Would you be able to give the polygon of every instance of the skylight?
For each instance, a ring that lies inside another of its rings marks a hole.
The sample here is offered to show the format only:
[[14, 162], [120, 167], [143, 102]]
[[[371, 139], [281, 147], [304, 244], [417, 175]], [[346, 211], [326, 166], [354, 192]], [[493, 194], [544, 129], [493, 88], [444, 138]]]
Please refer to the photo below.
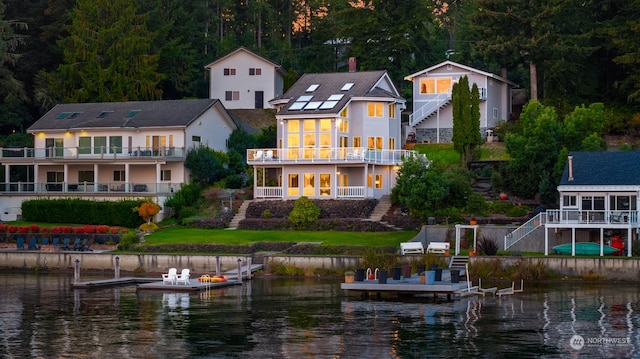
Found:
[[317, 90], [320, 85], [318, 84], [314, 84], [310, 85], [307, 89], [306, 92], [313, 92]]
[[354, 83], [345, 83], [341, 89], [341, 91], [349, 91], [354, 85]]
[[79, 112], [74, 112], [67, 118], [71, 119], [75, 119], [78, 115], [82, 114]]
[[96, 118], [102, 118], [106, 117], [110, 112], [111, 114], [111, 111], [102, 111], [101, 113], [96, 116]]
[[308, 102], [296, 102], [290, 106], [289, 109], [290, 110], [299, 110], [303, 108], [307, 103]]
[[56, 118], [57, 119], [64, 119], [68, 114], [69, 113], [63, 112], [59, 114]]
[[307, 104], [304, 109], [307, 110], [314, 110], [318, 108], [322, 103], [321, 101], [312, 101]]
[[301, 96], [295, 101], [300, 102], [306, 102], [310, 101], [313, 97], [312, 95], [304, 95], [306, 96]]
[[133, 110], [129, 112], [126, 117], [130, 117], [129, 118], [134, 116], [140, 111], [138, 110]]
[[326, 100], [329, 101], [337, 101], [341, 100], [344, 96], [343, 94], [333, 94]]
[[320, 107], [320, 109], [331, 109], [337, 105], [338, 101], [325, 101], [325, 103], [324, 101]]

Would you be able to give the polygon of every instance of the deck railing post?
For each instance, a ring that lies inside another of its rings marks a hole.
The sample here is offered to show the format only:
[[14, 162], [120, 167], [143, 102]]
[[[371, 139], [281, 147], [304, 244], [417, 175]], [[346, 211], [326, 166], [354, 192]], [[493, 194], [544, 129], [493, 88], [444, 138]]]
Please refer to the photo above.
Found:
[[118, 279], [120, 278], [120, 260], [119, 256], [116, 256], [115, 259], [115, 278]]
[[80, 281], [80, 260], [76, 258], [75, 260], [74, 277], [74, 283], [79, 283]]
[[242, 261], [239, 257], [237, 260], [237, 273], [238, 281], [242, 282], [242, 274], [241, 263]]

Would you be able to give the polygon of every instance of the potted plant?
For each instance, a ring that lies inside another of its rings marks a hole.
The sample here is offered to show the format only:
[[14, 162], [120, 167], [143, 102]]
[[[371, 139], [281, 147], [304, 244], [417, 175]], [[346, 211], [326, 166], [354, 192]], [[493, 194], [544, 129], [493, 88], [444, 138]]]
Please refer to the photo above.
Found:
[[345, 283], [353, 283], [355, 278], [355, 272], [351, 271], [346, 271], [344, 275], [345, 275]]

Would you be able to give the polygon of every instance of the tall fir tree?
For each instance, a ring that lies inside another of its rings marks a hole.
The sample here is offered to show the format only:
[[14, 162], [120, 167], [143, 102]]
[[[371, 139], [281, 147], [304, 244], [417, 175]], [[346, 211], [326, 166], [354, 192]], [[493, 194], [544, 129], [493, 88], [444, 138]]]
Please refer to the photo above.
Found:
[[469, 87], [469, 81], [467, 76], [463, 76], [453, 87], [452, 92], [453, 130], [452, 140], [454, 144], [454, 149], [460, 154], [462, 163], [466, 165], [474, 159], [476, 151], [482, 140], [480, 132], [479, 91], [477, 86], [474, 82], [472, 90]]
[[130, 0], [78, 0], [71, 14], [72, 23], [69, 27], [69, 36], [60, 40], [59, 44], [64, 50], [64, 61], [50, 77], [50, 91], [58, 96], [64, 102], [99, 102], [141, 100], [156, 100], [162, 98], [158, 85], [162, 77], [157, 71], [158, 65], [158, 55], [151, 52], [155, 34], [147, 30], [147, 14], [138, 14], [138, 8]]

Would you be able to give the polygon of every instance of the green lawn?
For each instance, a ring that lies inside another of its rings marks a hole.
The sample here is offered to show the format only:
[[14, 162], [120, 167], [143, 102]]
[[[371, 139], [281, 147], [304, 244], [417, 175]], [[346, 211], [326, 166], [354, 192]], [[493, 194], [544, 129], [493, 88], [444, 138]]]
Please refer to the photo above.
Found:
[[411, 240], [418, 233], [410, 231], [378, 232], [347, 232], [325, 231], [263, 231], [241, 230], [213, 230], [178, 227], [172, 227], [155, 232], [145, 237], [145, 244], [151, 245], [156, 244], [182, 244], [186, 243], [197, 244], [206, 244], [210, 243], [230, 245], [243, 245], [258, 242], [320, 242], [324, 245], [378, 246], [399, 246], [399, 243]]
[[[461, 160], [460, 156], [454, 149], [452, 143], [446, 143], [442, 144], [418, 144], [413, 147], [413, 149], [422, 154], [426, 155], [428, 159], [433, 161], [434, 165], [445, 167], [453, 165], [459, 164]], [[508, 160], [510, 159], [503, 144], [501, 143], [492, 143], [488, 144], [483, 144], [480, 149], [480, 160]]]

